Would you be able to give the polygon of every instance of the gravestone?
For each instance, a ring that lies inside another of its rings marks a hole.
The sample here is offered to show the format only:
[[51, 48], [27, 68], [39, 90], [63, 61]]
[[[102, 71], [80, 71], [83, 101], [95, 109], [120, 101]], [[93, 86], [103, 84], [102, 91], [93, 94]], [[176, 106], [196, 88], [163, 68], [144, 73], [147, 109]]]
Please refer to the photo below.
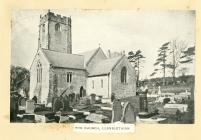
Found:
[[86, 105], [90, 105], [90, 99], [87, 97], [82, 97], [84, 98], [80, 99], [80, 104]]
[[75, 93], [72, 93], [68, 95], [70, 105], [74, 105], [76, 100]]
[[55, 98], [53, 101], [53, 112], [61, 111], [62, 110], [63, 112], [64, 108], [64, 100], [63, 102], [62, 98]]
[[96, 99], [96, 95], [95, 94], [91, 94], [91, 101], [90, 99], [91, 103], [91, 104], [95, 104]]
[[77, 103], [78, 101], [79, 103], [80, 97], [80, 95], [78, 94], [77, 93], [75, 98], [77, 99], [75, 99]]
[[27, 100], [26, 102], [25, 113], [28, 113], [33, 114], [34, 112], [35, 106], [35, 102], [32, 100]]
[[116, 122], [121, 120], [122, 114], [122, 108], [120, 100], [114, 100], [113, 104], [112, 117], [112, 122]]
[[128, 102], [127, 102], [124, 104], [123, 111], [122, 115], [123, 113], [121, 121], [125, 123], [135, 123], [136, 121], [136, 113], [134, 107]]
[[64, 102], [64, 111], [72, 111], [72, 108], [70, 106], [70, 102], [68, 96], [66, 95], [63, 100]]
[[95, 103], [100, 104], [102, 101], [102, 96], [96, 96], [95, 99]]
[[18, 102], [20, 106], [26, 106], [26, 99], [22, 97], [18, 100], [20, 101]]
[[161, 87], [159, 85], [158, 90], [158, 94], [160, 97], [161, 93]]

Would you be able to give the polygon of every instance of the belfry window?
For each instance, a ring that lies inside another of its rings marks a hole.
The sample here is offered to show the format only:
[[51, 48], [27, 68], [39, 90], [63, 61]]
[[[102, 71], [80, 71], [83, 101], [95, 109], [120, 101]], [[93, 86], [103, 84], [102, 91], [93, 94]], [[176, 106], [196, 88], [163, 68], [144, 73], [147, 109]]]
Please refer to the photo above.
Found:
[[56, 24], [55, 25], [55, 31], [60, 32], [61, 30], [60, 24], [58, 23]]
[[37, 65], [37, 83], [41, 83], [42, 81], [42, 66], [40, 62], [38, 62]]
[[121, 70], [121, 83], [126, 83], [127, 75], [127, 71], [126, 67], [123, 67]]

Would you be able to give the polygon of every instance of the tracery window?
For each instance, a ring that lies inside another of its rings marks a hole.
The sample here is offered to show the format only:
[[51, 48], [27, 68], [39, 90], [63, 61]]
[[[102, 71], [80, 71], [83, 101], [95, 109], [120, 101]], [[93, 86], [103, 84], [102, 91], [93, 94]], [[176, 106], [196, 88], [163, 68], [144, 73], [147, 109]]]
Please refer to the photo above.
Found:
[[42, 81], [42, 65], [38, 60], [37, 67], [37, 83], [41, 83]]

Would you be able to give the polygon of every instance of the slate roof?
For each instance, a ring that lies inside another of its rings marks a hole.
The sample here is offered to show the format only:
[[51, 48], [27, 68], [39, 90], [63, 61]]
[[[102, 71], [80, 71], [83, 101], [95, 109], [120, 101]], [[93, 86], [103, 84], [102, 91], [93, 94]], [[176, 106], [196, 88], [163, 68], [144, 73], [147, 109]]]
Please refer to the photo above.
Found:
[[88, 76], [95, 76], [102, 75], [110, 73], [110, 72], [118, 63], [124, 56], [117, 56], [119, 57], [110, 58], [103, 60], [96, 64], [92, 70], [89, 74]]
[[41, 49], [44, 54], [48, 60], [53, 66], [58, 67], [68, 68], [79, 69], [85, 69], [84, 66], [84, 56], [75, 54], [71, 54], [58, 52], [45, 49]]
[[81, 53], [79, 54], [84, 56], [84, 59], [85, 67], [89, 61], [90, 61], [93, 56], [100, 48], [96, 48], [98, 49], [95, 49]]

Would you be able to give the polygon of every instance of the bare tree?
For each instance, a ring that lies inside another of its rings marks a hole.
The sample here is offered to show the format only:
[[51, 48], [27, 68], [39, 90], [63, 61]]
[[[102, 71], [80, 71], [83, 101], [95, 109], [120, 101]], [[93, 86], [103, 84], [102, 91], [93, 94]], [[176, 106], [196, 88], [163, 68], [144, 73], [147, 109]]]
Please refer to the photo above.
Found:
[[167, 63], [167, 67], [171, 69], [172, 69], [172, 73], [173, 83], [174, 84], [176, 83], [175, 79], [176, 75], [176, 71], [180, 64], [181, 57], [183, 53], [183, 51], [187, 48], [188, 44], [184, 41], [180, 40], [173, 40], [170, 44], [170, 61], [168, 65]]

